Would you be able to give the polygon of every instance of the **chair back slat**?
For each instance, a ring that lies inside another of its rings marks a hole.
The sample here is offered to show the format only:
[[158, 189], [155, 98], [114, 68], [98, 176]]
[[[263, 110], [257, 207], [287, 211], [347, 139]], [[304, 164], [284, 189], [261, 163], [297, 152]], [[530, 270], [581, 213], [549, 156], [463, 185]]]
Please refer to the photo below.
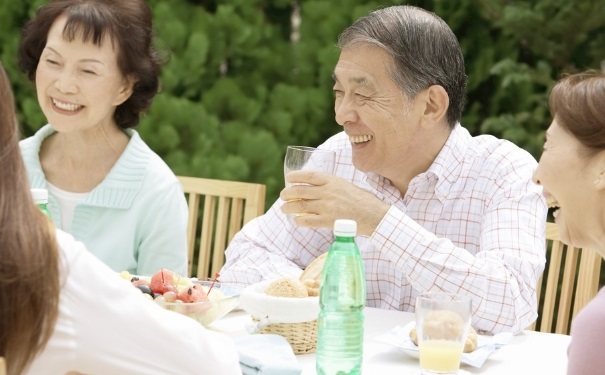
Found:
[[189, 209], [189, 216], [187, 233], [189, 261], [188, 266], [188, 276], [201, 278], [214, 277], [220, 270], [224, 264], [224, 251], [237, 232], [248, 222], [264, 213], [265, 197], [266, 188], [264, 184], [181, 176], [177, 176], [182, 185], [187, 198]]
[[583, 249], [581, 256], [582, 257], [578, 273], [582, 276], [578, 278], [578, 284], [576, 290], [577, 294], [575, 298], [576, 302], [573, 307], [573, 316], [575, 317], [581, 308], [583, 307], [595, 297], [599, 289], [599, 277], [596, 281], [592, 279], [591, 275], [600, 275], [602, 262], [603, 262], [601, 255], [596, 251], [592, 249]]
[[579, 253], [580, 253], [579, 249], [568, 247], [565, 257], [565, 264], [560, 288], [559, 297], [558, 309], [555, 332], [568, 332], [569, 321], [571, 314], [571, 307], [573, 303], [572, 297], [573, 297], [576, 278], [576, 273]]
[[220, 197], [218, 200], [218, 207], [216, 211], [214, 240], [212, 250], [212, 260], [211, 275], [216, 275], [224, 263], [224, 252], [227, 245], [227, 239], [228, 223], [231, 219], [229, 216], [229, 203], [226, 197]]
[[238, 223], [241, 223], [243, 219], [244, 203], [244, 199], [234, 198], [231, 203], [231, 208], [230, 217], [233, 219], [229, 221], [229, 225], [227, 241], [230, 242], [238, 231], [241, 229]]
[[188, 257], [188, 273], [191, 274], [192, 263], [191, 261], [193, 258], [197, 235], [197, 220], [199, 211], [199, 207], [200, 197], [198, 194], [189, 194], [188, 201], [188, 214], [187, 235]]
[[[203, 201], [204, 203], [201, 225], [201, 229], [198, 253], [193, 255], [198, 257], [197, 271], [195, 276], [190, 266], [189, 274], [200, 278], [209, 277], [209, 273], [211, 258], [212, 234], [214, 226], [214, 213], [216, 201], [216, 197], [212, 196], [206, 196]], [[193, 256], [189, 261], [191, 265], [194, 260]], [[190, 194], [194, 194], [192, 191]]]
[[537, 328], [542, 332], [570, 334], [571, 323], [577, 314], [598, 292], [601, 268], [603, 261], [600, 255], [592, 249], [581, 249], [566, 245], [561, 241], [556, 224], [548, 222], [546, 226], [547, 269], [545, 274], [540, 278], [536, 289], [539, 305], [539, 318], [528, 329], [533, 330]]

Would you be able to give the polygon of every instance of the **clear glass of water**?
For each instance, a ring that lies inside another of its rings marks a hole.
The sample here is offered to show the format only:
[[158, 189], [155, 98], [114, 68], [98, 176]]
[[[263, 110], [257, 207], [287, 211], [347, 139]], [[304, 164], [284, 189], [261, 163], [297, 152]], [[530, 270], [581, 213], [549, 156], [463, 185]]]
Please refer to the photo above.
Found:
[[[335, 151], [321, 149], [305, 146], [295, 146], [289, 145], [287, 148], [284, 164], [284, 178], [290, 171], [301, 170], [313, 170], [333, 174], [334, 172], [336, 155]], [[292, 185], [286, 179], [285, 183], [287, 188]]]
[[[287, 147], [284, 163], [284, 170], [285, 186], [288, 187], [295, 185], [288, 182], [286, 177], [289, 172], [297, 170], [310, 170], [333, 174], [335, 169], [336, 151], [328, 150], [305, 146], [299, 146], [291, 145]], [[293, 215], [288, 215], [289, 222], [294, 223], [293, 216], [298, 216], [305, 215], [305, 212]]]

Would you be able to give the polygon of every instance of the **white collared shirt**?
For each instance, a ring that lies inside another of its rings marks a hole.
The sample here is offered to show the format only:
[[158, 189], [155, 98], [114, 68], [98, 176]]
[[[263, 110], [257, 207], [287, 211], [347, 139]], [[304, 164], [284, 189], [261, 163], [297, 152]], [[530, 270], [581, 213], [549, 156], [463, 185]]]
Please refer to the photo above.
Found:
[[[439, 290], [468, 293], [473, 296], [473, 326], [482, 332], [521, 331], [537, 318], [536, 284], [545, 267], [545, 226], [547, 207], [540, 188], [530, 180], [537, 163], [531, 155], [510, 142], [487, 135], [472, 137], [465, 128], [457, 125], [439, 154], [428, 170], [412, 179], [404, 198], [389, 180], [375, 174], [362, 173], [352, 165], [352, 150], [346, 134], [340, 133], [330, 138], [321, 147], [336, 150], [337, 160], [335, 174], [372, 193], [392, 206], [371, 237], [357, 236], [356, 241], [362, 254], [366, 274], [367, 306], [408, 311], [414, 310], [416, 296], [420, 291]], [[226, 251], [226, 264], [220, 273], [222, 281], [249, 284], [263, 280], [285, 276], [297, 277], [310, 262], [328, 249], [334, 239], [331, 230], [294, 227], [279, 208], [284, 202], [278, 199], [266, 214], [248, 223], [235, 237]]]

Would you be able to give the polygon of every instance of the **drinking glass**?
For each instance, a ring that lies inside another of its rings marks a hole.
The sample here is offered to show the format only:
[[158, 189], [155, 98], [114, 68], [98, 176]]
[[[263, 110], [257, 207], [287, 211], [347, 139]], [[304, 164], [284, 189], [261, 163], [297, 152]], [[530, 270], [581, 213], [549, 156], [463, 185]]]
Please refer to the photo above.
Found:
[[[306, 146], [295, 146], [289, 145], [287, 148], [284, 164], [284, 178], [288, 172], [296, 170], [313, 170], [333, 174], [334, 172], [336, 151], [320, 149]], [[286, 187], [293, 185], [286, 181]]]
[[[288, 172], [299, 170], [313, 170], [333, 174], [335, 166], [336, 152], [331, 150], [319, 149], [314, 147], [289, 145], [287, 148], [284, 164], [284, 179]], [[293, 216], [300, 216], [305, 214], [303, 213], [288, 216], [291, 222], [293, 222]], [[294, 185], [286, 180], [284, 185], [287, 187]]]
[[467, 334], [471, 321], [472, 302], [470, 296], [458, 294], [439, 292], [422, 293], [417, 297], [415, 310], [416, 328], [418, 342], [421, 373], [426, 375], [443, 374], [453, 375], [458, 372]]

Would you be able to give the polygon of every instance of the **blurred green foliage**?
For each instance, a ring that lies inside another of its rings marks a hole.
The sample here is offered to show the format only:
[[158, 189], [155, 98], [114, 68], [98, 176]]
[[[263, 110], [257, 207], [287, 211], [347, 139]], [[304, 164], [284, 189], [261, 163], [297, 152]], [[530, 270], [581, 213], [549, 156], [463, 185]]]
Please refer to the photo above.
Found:
[[[159, 46], [170, 57], [162, 72], [162, 90], [138, 128], [143, 138], [178, 174], [214, 178], [260, 182], [267, 185], [267, 206], [275, 200], [283, 184], [282, 161], [287, 144], [317, 145], [341, 128], [334, 122], [331, 73], [339, 55], [335, 46], [338, 34], [355, 19], [371, 10], [390, 5], [408, 3], [433, 11], [444, 19], [458, 36], [464, 51], [469, 78], [468, 97], [463, 123], [473, 134], [488, 133], [511, 140], [539, 158], [544, 132], [550, 122], [546, 104], [548, 91], [556, 79], [565, 73], [590, 68], [599, 69], [605, 56], [605, 7], [597, 0], [564, 1], [478, 0], [369, 1], [349, 0], [148, 0], [154, 11]], [[27, 137], [46, 122], [37, 105], [34, 87], [17, 68], [16, 53], [22, 26], [44, 0], [22, 0], [0, 2], [0, 57], [13, 82], [23, 135]]]

